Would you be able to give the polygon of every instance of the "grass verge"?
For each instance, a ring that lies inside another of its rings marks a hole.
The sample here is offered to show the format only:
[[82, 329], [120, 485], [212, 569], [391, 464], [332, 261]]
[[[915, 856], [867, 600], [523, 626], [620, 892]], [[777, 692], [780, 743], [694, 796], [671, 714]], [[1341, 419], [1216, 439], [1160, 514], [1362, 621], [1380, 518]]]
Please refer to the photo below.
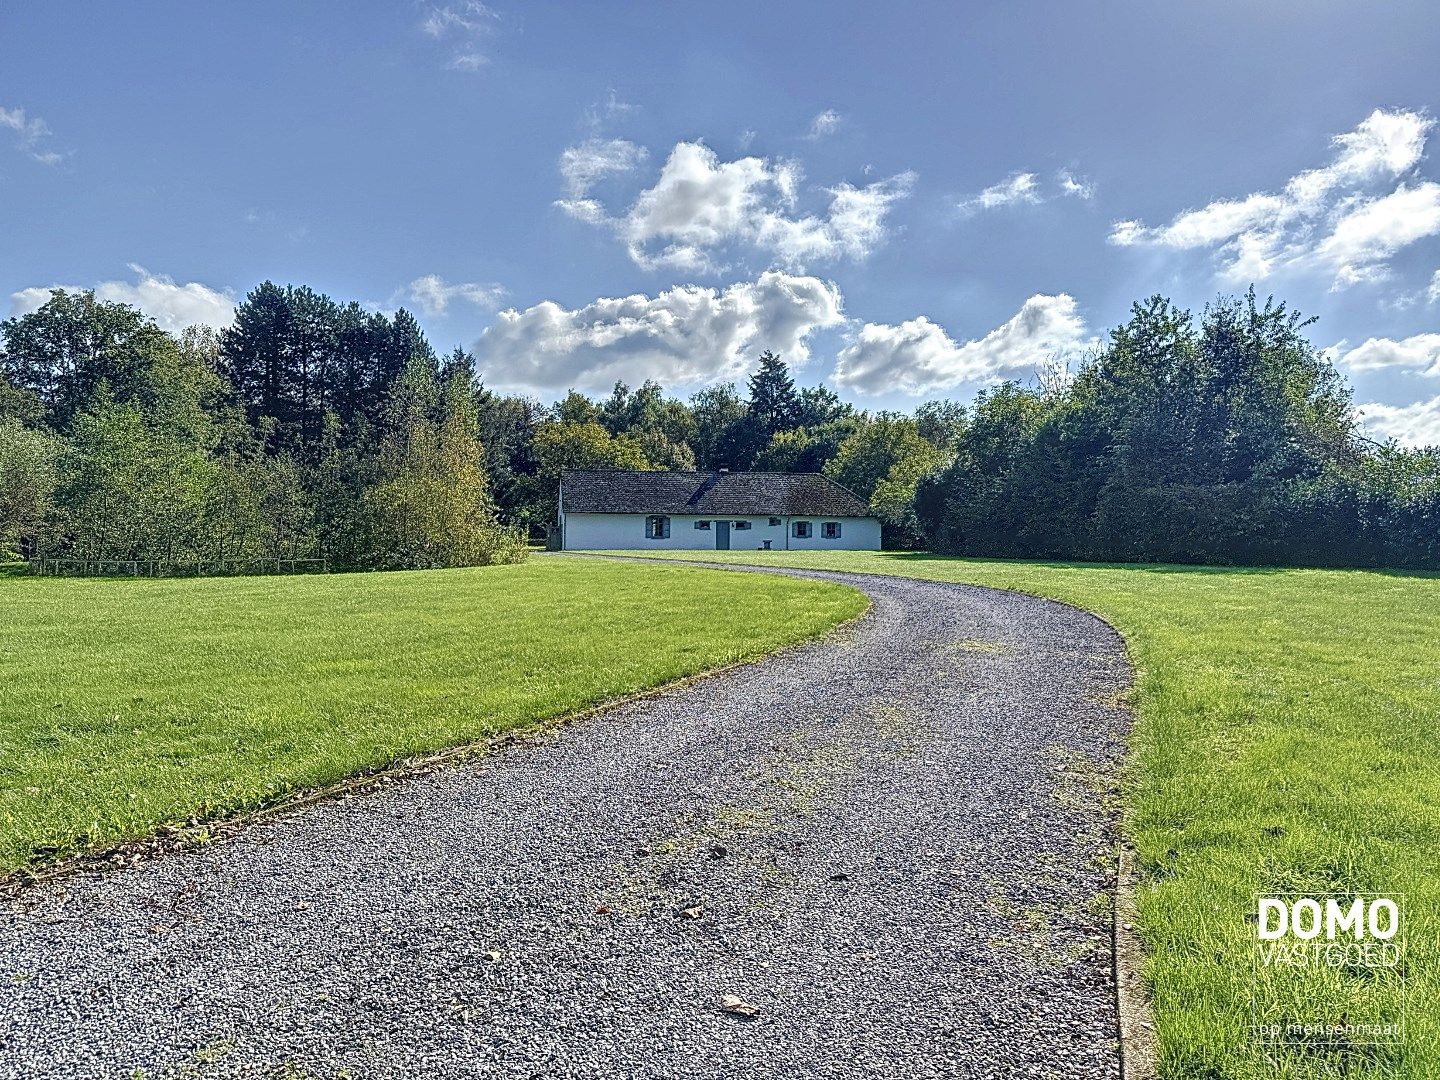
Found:
[[855, 590], [822, 583], [583, 560], [542, 558], [517, 566], [404, 573], [172, 580], [13, 578], [0, 582], [0, 873], [145, 835], [166, 822], [230, 816], [401, 759], [487, 738], [813, 637], [864, 610], [867, 601]]
[[[686, 552], [669, 557], [885, 574], [998, 587], [1050, 597], [1096, 612], [1123, 633], [1137, 669], [1137, 721], [1126, 771], [1127, 827], [1143, 876], [1137, 904], [1154, 1007], [1160, 1075], [1174, 1080], [1440, 1076], [1440, 724], [1440, 574], [1049, 563], [959, 559], [908, 553]], [[1255, 896], [1268, 893], [1404, 894], [1405, 990], [1360, 967], [1256, 970]], [[1365, 1046], [1358, 1039], [1305, 1037], [1267, 1048], [1254, 1037], [1252, 1009], [1264, 1020], [1343, 1022], [1404, 1014], [1405, 1035], [1400, 1046]]]

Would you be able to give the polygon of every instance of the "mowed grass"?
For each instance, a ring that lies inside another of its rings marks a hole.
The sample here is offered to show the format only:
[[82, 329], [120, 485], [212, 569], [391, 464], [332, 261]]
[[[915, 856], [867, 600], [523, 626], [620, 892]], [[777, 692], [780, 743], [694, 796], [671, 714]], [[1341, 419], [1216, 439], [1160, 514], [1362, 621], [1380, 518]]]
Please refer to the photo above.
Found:
[[567, 558], [537, 558], [524, 565], [428, 572], [195, 580], [0, 579], [0, 872], [149, 833], [163, 823], [230, 815], [409, 756], [479, 740], [821, 634], [867, 606], [860, 592], [823, 583]]
[[[1126, 826], [1144, 876], [1138, 903], [1164, 1078], [1440, 1077], [1440, 574], [1037, 563], [958, 559], [903, 553], [676, 552], [686, 558], [878, 573], [1007, 588], [1057, 599], [1096, 612], [1122, 632], [1137, 668], [1136, 723], [1125, 778]], [[1254, 975], [1256, 893], [1402, 893], [1407, 985], [1404, 995], [1352, 968]], [[1406, 1011], [1406, 1032], [1402, 1049], [1349, 1047], [1341, 1052], [1316, 1044], [1262, 1051], [1252, 1034], [1252, 994], [1264, 1020], [1314, 1020], [1317, 1003], [1338, 1002], [1324, 1017], [1333, 1022]]]

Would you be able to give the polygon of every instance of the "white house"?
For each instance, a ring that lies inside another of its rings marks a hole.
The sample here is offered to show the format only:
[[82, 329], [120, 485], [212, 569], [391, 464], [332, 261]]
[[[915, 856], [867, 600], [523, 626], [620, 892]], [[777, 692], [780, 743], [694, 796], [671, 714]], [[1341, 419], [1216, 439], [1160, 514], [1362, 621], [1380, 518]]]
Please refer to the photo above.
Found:
[[567, 550], [659, 549], [750, 550], [879, 550], [882, 528], [863, 499], [821, 474], [758, 472], [674, 472], [609, 470], [563, 472], [559, 498], [560, 547]]

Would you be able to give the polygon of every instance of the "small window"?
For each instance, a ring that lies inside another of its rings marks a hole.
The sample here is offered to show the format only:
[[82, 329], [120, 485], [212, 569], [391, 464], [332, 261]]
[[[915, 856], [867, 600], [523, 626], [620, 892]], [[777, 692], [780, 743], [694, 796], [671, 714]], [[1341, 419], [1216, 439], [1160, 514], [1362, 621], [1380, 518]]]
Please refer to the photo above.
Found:
[[736, 530], [748, 530], [752, 527], [752, 523], [747, 520], [737, 520], [732, 523]]
[[652, 515], [646, 517], [646, 530], [645, 534], [647, 539], [667, 539], [670, 535], [670, 517], [661, 515]]
[[812, 523], [807, 521], [797, 521], [793, 523], [793, 535], [797, 538], [809, 538], [812, 534]]
[[832, 540], [841, 538], [841, 524], [838, 522], [825, 522], [822, 526], [822, 538]]
[[770, 527], [777, 527], [781, 525], [781, 518], [777, 517], [771, 517], [767, 520]]
[[698, 530], [704, 530], [708, 531], [712, 528], [712, 524], [710, 520], [698, 520], [694, 522], [694, 528]]

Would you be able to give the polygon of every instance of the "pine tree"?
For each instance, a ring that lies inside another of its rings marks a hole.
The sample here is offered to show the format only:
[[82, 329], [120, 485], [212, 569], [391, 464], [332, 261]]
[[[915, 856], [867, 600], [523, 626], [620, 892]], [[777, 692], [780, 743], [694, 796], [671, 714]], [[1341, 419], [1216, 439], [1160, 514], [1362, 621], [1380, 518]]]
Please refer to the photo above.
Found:
[[748, 414], [757, 434], [763, 436], [760, 445], [764, 446], [775, 433], [797, 426], [800, 410], [800, 399], [787, 367], [779, 356], [767, 350], [759, 358], [759, 368], [749, 379], [749, 401]]

